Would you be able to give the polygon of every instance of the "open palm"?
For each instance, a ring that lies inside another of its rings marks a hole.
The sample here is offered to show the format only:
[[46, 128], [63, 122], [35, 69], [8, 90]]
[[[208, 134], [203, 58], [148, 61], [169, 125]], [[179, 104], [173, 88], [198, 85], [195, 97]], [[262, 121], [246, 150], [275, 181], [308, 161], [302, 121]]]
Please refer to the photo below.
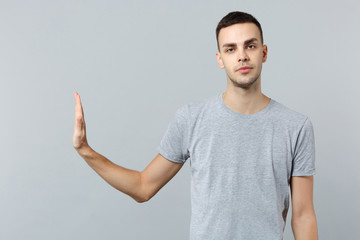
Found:
[[74, 128], [73, 141], [73, 145], [76, 150], [79, 150], [83, 148], [88, 147], [88, 145], [86, 137], [86, 128], [85, 124], [83, 108], [82, 109], [81, 100], [79, 94], [75, 91], [74, 95], [76, 103], [75, 106], [75, 121]]

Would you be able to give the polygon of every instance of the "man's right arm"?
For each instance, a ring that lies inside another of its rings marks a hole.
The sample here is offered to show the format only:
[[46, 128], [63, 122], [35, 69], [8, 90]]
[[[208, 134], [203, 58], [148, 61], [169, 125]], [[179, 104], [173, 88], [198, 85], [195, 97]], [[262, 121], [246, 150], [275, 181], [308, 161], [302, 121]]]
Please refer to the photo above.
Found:
[[89, 147], [87, 150], [78, 151], [81, 157], [85, 159], [89, 166], [95, 170], [105, 181], [118, 190], [128, 195], [138, 202], [141, 203], [149, 200], [168, 182], [173, 178], [183, 165], [183, 163], [177, 163], [169, 161], [160, 154], [158, 154], [142, 172], [137, 171], [125, 168], [114, 163], [107, 159], [107, 158], [96, 152]]
[[153, 197], [163, 186], [173, 178], [183, 165], [183, 163], [176, 163], [168, 160], [159, 153], [146, 168], [141, 172], [125, 168], [115, 164], [100, 154], [96, 152], [88, 145], [86, 135], [86, 129], [83, 110], [81, 104], [80, 96], [76, 93], [74, 95], [76, 101], [75, 112], [75, 120], [73, 140], [73, 145], [81, 157], [85, 159], [89, 166], [95, 170], [105, 181], [115, 188], [131, 197], [139, 203], [147, 201]]

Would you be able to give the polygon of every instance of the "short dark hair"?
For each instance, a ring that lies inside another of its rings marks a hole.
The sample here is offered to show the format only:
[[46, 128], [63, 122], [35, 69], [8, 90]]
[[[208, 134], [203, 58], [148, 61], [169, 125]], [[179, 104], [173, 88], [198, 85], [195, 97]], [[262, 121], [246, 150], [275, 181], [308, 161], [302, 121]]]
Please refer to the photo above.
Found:
[[234, 11], [229, 13], [224, 17], [221, 19], [217, 26], [216, 31], [216, 37], [218, 49], [220, 50], [219, 45], [218, 39], [219, 33], [221, 29], [238, 23], [253, 23], [259, 28], [261, 36], [261, 40], [262, 46], [264, 42], [263, 39], [263, 34], [261, 26], [257, 19], [250, 14], [243, 12], [238, 11]]

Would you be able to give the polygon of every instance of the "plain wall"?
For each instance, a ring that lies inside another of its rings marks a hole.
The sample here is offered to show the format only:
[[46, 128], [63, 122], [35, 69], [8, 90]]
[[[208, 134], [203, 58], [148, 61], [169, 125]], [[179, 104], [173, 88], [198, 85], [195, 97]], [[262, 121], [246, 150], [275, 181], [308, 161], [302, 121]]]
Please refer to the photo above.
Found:
[[[316, 174], [314, 178], [314, 201], [320, 239], [354, 239], [358, 227], [360, 184], [359, 170], [360, 102], [358, 73], [360, 6], [356, 1], [159, 1], [0, 1], [0, 114], [0, 239], [162, 239], [183, 240], [189, 238], [190, 210], [190, 166], [188, 161], [176, 176], [148, 202], [140, 204], [110, 186], [92, 170], [72, 147], [75, 101], [72, 93], [78, 91], [82, 99], [89, 143], [91, 147], [117, 164], [141, 172], [157, 154], [157, 147], [177, 108], [187, 103], [210, 97], [226, 90], [226, 73], [218, 67], [215, 56], [216, 50], [215, 28], [220, 19], [232, 10], [245, 11], [255, 16], [262, 25], [265, 43], [268, 47], [268, 60], [263, 64], [262, 79], [262, 90], [264, 94], [293, 109], [309, 116], [314, 126], [316, 145]], [[284, 239], [292, 239], [291, 208], [288, 214]]]

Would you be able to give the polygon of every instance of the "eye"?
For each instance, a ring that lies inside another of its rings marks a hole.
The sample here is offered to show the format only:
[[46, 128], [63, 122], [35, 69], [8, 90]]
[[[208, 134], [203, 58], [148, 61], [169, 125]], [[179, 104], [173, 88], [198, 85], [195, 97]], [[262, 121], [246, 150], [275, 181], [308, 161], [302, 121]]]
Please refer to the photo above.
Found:
[[249, 46], [249, 47], [253, 46], [253, 48], [256, 48], [256, 46], [252, 44], [250, 45]]
[[230, 48], [225, 51], [227, 52], [233, 52], [234, 49], [232, 48]]

